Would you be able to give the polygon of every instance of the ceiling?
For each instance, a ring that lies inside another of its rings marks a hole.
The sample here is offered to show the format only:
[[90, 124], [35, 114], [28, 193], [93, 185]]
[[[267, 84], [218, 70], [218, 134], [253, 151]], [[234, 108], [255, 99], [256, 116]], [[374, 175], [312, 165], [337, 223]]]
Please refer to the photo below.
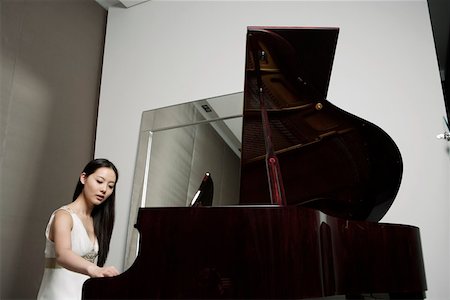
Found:
[[[436, 49], [442, 81], [446, 80], [445, 79], [448, 51], [448, 44], [450, 32], [450, 0], [428, 0], [428, 3], [435, 42]], [[113, 6], [118, 7], [127, 8], [152, 0], [94, 0], [107, 10]]]
[[103, 7], [106, 9], [113, 6], [117, 6], [121, 7], [126, 8], [145, 2], [149, 1], [151, 0], [94, 0], [97, 2]]

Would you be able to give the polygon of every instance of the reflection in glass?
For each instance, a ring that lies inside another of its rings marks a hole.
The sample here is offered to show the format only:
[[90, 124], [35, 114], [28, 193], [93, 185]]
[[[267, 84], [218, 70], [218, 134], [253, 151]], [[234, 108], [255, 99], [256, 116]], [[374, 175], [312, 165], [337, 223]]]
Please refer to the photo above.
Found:
[[134, 228], [139, 207], [166, 207], [189, 206], [206, 172], [209, 172], [214, 179], [214, 187], [213, 206], [236, 205], [239, 200], [240, 168], [240, 155], [242, 123], [243, 93], [236, 93], [227, 95], [201, 100], [143, 112], [142, 116], [130, 211], [127, 247], [125, 264], [128, 268], [135, 259], [138, 246], [138, 232]]
[[146, 192], [143, 196], [141, 206], [149, 207], [174, 206], [189, 206], [204, 176], [205, 172], [210, 172], [214, 178], [216, 188], [214, 192], [213, 206], [233, 204], [237, 204], [239, 192], [239, 178], [240, 158], [221, 137], [216, 131], [210, 122], [153, 132], [151, 138], [151, 152], [148, 171], [148, 178], [146, 184]]

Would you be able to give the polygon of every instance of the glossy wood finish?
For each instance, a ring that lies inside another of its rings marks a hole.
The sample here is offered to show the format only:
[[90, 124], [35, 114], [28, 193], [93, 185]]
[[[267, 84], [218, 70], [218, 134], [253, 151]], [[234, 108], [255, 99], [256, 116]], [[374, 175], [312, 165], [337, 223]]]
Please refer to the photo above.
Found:
[[134, 264], [125, 272], [114, 278], [89, 279], [84, 285], [83, 299], [206, 299], [214, 298], [235, 299], [299, 299], [337, 295], [358, 295], [370, 293], [386, 293], [422, 297], [426, 289], [425, 276], [418, 228], [409, 226], [350, 221], [328, 216], [315, 210], [299, 207], [201, 207], [197, 208], [144, 208], [139, 210], [137, 228], [141, 234], [139, 254]]
[[262, 115], [259, 102], [263, 100], [269, 119], [273, 148], [279, 162], [287, 205], [300, 205], [318, 209], [328, 214], [346, 219], [357, 220], [379, 221], [389, 209], [397, 194], [401, 181], [403, 168], [401, 155], [396, 145], [389, 135], [375, 124], [351, 114], [333, 105], [326, 97], [339, 30], [335, 28], [263, 28], [257, 27], [248, 29], [247, 44], [241, 165], [241, 185], [240, 204], [271, 204], [265, 159], [266, 151]]

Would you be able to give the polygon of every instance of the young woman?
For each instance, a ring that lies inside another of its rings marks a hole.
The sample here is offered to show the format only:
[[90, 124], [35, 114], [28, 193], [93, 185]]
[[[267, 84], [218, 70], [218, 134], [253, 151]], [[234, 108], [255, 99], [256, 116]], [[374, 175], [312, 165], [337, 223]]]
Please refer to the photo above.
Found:
[[91, 277], [108, 277], [118, 275], [118, 271], [112, 266], [106, 267], [104, 266], [109, 249], [114, 220], [115, 188], [118, 178], [118, 172], [115, 166], [109, 161], [105, 159], [95, 159], [87, 164], [80, 176], [73, 197], [73, 202], [58, 209], [52, 214], [46, 229], [45, 269], [37, 299], [81, 299], [82, 287], [85, 280]]

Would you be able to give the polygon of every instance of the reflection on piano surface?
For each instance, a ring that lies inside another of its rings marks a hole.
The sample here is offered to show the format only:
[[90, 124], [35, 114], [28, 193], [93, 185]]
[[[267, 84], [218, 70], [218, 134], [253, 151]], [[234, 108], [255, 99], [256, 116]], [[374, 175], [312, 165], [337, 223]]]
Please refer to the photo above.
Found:
[[[264, 164], [265, 147], [257, 93], [258, 87], [254, 61], [259, 61], [264, 101], [268, 112], [273, 143], [280, 163], [287, 203], [317, 208], [332, 215], [349, 219], [377, 221], [382, 218], [394, 199], [400, 184], [402, 169], [401, 156], [395, 144], [385, 132], [373, 124], [339, 109], [325, 99], [338, 30], [334, 29], [302, 29], [299, 35], [296, 30], [279, 29], [255, 30], [249, 33], [251, 39], [256, 40], [254, 48], [247, 51], [247, 56], [242, 155], [241, 203], [270, 203]], [[262, 59], [254, 58], [263, 51], [264, 55]]]
[[190, 206], [192, 207], [196, 207], [211, 206], [212, 204], [214, 192], [214, 185], [212, 177], [210, 173], [206, 172], [199, 187], [192, 200], [191, 201]]
[[140, 208], [136, 226], [141, 234], [139, 254], [133, 265], [118, 277], [90, 279], [84, 284], [83, 299], [219, 299], [302, 299], [334, 296], [349, 299], [365, 299], [372, 296], [382, 299], [425, 299], [426, 284], [419, 230], [414, 226], [378, 223], [393, 202], [401, 182], [402, 164], [400, 152], [390, 137], [377, 126], [338, 108], [326, 100], [327, 91], [338, 33], [338, 28], [271, 28], [249, 27], [247, 40], [240, 206], [228, 207]]

